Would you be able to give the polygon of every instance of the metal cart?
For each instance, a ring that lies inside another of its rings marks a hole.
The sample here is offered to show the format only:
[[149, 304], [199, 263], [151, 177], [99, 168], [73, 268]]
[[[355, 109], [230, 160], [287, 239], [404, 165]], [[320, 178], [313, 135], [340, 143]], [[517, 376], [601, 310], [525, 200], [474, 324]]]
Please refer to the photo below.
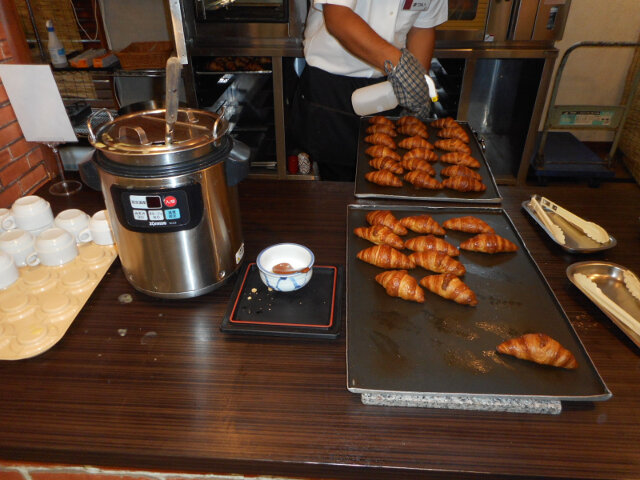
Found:
[[[639, 48], [640, 43], [614, 42], [581, 42], [572, 46], [564, 53], [556, 75], [544, 126], [538, 137], [538, 141], [532, 161], [532, 168], [539, 181], [544, 184], [548, 177], [576, 177], [588, 179], [591, 185], [597, 185], [601, 180], [613, 177], [614, 173], [611, 168], [624, 123], [640, 81], [640, 70], [635, 73], [626, 101], [616, 105], [557, 105], [556, 100], [564, 69], [571, 53], [581, 48]], [[603, 130], [615, 132], [611, 147], [604, 159], [601, 158], [581, 142], [573, 134], [562, 130]]]

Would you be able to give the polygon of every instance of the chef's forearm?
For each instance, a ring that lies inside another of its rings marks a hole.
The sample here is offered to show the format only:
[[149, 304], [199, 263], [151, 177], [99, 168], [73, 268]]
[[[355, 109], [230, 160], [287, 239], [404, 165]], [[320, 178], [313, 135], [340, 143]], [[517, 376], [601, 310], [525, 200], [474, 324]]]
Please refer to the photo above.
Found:
[[428, 71], [429, 69], [435, 46], [435, 28], [418, 28], [414, 27], [409, 32], [407, 36], [407, 48], [422, 64]]
[[396, 66], [401, 56], [401, 51], [378, 35], [364, 20], [348, 7], [325, 4], [323, 10], [325, 22], [327, 29], [349, 52], [384, 72], [384, 60], [389, 60]]

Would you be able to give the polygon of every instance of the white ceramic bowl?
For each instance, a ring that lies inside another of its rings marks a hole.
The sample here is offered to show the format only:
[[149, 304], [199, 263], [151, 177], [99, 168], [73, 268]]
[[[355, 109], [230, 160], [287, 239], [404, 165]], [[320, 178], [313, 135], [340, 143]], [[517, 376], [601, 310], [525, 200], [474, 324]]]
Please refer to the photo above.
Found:
[[[261, 251], [257, 258], [257, 264], [259, 271], [260, 277], [264, 284], [274, 290], [282, 292], [287, 292], [297, 290], [305, 286], [312, 277], [314, 260], [314, 254], [305, 246], [293, 243], [282, 243], [268, 247]], [[278, 274], [273, 272], [273, 267], [280, 264], [288, 264], [295, 270], [309, 269], [309, 271], [289, 274]]]

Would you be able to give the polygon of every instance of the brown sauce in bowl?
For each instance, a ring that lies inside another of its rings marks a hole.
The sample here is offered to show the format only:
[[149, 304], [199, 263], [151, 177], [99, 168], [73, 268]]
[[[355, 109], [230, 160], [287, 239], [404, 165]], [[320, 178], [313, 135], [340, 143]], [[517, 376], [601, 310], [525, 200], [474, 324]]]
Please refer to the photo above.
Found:
[[288, 263], [284, 262], [274, 265], [272, 268], [273, 273], [278, 274], [289, 274], [295, 272], [294, 268]]

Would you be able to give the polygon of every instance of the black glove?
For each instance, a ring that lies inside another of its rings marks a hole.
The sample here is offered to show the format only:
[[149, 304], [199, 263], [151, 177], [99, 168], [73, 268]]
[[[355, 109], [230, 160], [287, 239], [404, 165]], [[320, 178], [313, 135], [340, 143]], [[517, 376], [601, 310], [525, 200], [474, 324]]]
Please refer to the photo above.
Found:
[[432, 108], [432, 102], [429, 94], [428, 87], [425, 77], [428, 73], [422, 65], [410, 51], [406, 49], [401, 49], [402, 54], [398, 63], [394, 68], [390, 61], [385, 62], [385, 69], [400, 106], [404, 107], [409, 110], [412, 114], [423, 120], [429, 119]]

